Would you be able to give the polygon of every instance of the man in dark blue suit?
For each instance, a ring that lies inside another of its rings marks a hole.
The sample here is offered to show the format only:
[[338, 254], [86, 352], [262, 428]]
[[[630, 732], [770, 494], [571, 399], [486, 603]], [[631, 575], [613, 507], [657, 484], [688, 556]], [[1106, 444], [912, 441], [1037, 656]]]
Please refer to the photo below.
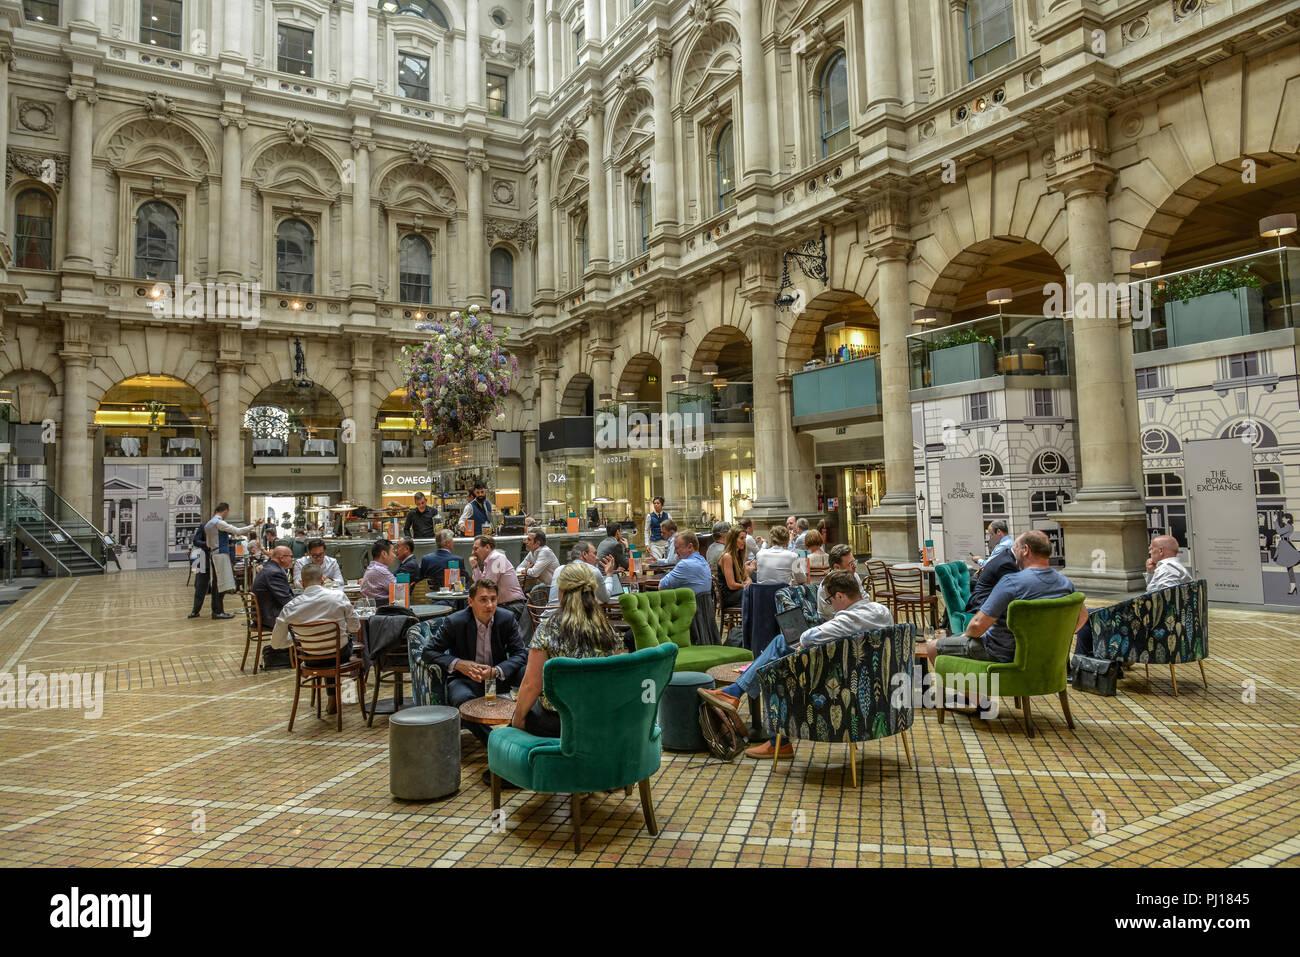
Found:
[[[424, 656], [427, 662], [438, 665], [446, 677], [448, 704], [455, 707], [485, 694], [484, 679], [495, 677], [498, 695], [520, 685], [526, 668], [528, 651], [519, 632], [514, 613], [497, 607], [497, 587], [489, 579], [479, 579], [469, 588], [469, 607], [444, 618]], [[470, 731], [486, 745], [489, 728], [478, 724], [469, 724]]]
[[[263, 631], [269, 635], [284, 606], [294, 597], [287, 572], [293, 565], [294, 561], [291, 548], [284, 546], [276, 546], [270, 551], [269, 560], [265, 562], [254, 580], [251, 591], [258, 605]], [[264, 650], [264, 668], [288, 667], [290, 655], [286, 652], [274, 649], [268, 645]]]
[[450, 561], [457, 558], [451, 550], [451, 546], [454, 542], [454, 533], [446, 528], [437, 532], [435, 536], [437, 550], [424, 556], [420, 562], [417, 580], [430, 580], [430, 590], [438, 590], [444, 587], [444, 572], [447, 568]]

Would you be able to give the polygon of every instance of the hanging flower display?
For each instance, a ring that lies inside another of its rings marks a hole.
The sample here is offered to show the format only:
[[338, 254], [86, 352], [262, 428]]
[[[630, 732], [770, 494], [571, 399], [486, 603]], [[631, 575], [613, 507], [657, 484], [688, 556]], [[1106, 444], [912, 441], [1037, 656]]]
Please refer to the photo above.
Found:
[[416, 327], [429, 333], [429, 339], [424, 344], [403, 346], [408, 402], [431, 428], [436, 446], [469, 440], [495, 417], [498, 422], [504, 419], [504, 399], [514, 382], [518, 367], [517, 359], [507, 354], [503, 345], [510, 329], [497, 333], [487, 319], [480, 319], [478, 305], [471, 305], [466, 312], [454, 311], [444, 320], [421, 324]]

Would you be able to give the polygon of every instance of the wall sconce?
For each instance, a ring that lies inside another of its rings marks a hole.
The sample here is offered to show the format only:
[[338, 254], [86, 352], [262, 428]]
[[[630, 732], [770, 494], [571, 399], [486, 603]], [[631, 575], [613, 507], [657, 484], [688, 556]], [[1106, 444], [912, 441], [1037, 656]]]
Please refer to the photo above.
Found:
[[918, 491], [917, 498], [918, 508], [922, 510], [925, 508], [925, 498], [923, 492]]

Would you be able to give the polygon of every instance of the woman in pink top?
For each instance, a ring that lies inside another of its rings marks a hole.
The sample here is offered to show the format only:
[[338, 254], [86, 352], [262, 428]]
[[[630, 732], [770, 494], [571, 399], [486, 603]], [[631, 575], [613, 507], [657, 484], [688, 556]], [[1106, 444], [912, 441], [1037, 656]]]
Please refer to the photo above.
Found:
[[397, 582], [391, 568], [393, 558], [392, 543], [384, 538], [375, 542], [371, 550], [371, 561], [361, 580], [361, 593], [363, 597], [387, 601], [390, 595], [389, 586]]

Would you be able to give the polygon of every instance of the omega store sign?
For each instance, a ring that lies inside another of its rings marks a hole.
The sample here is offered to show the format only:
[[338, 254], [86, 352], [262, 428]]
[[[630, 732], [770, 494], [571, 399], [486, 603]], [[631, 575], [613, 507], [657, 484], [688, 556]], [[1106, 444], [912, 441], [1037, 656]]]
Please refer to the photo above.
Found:
[[431, 473], [418, 469], [386, 469], [382, 472], [381, 481], [381, 494], [385, 495], [394, 494], [413, 494], [417, 492], [431, 493], [433, 481]]

